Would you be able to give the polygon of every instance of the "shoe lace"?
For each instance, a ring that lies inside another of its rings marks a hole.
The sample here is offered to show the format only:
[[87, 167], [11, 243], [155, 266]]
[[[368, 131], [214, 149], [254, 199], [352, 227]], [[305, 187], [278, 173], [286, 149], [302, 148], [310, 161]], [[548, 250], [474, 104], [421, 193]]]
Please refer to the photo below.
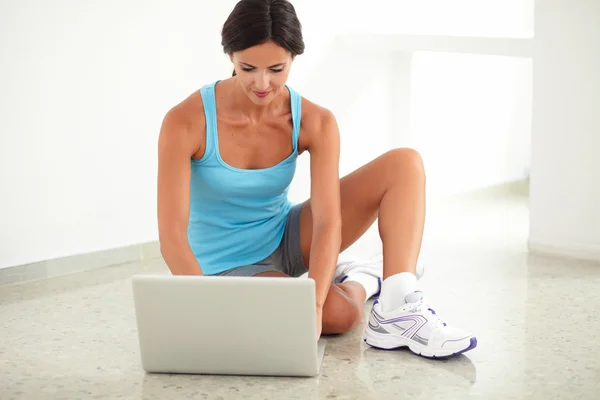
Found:
[[448, 326], [437, 314], [433, 308], [428, 305], [422, 300], [413, 304], [415, 305], [409, 310], [412, 312], [418, 312], [430, 315], [429, 316], [429, 322], [435, 326]]

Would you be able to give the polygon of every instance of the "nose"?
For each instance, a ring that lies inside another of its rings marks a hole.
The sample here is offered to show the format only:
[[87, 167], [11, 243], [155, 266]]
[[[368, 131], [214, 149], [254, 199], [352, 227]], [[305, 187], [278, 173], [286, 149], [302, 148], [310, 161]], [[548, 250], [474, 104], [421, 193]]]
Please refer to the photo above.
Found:
[[267, 73], [265, 72], [260, 72], [256, 74], [255, 83], [255, 89], [258, 91], [264, 91], [268, 90], [269, 86], [269, 78]]

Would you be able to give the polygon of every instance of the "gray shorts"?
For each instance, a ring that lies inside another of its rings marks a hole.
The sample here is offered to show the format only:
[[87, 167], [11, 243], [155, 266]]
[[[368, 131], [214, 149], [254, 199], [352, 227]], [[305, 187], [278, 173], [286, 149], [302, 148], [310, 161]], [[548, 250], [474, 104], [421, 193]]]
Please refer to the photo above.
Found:
[[216, 274], [218, 276], [235, 276], [250, 277], [264, 272], [273, 271], [277, 271], [282, 272], [293, 277], [299, 277], [308, 271], [303, 259], [300, 242], [300, 214], [303, 203], [293, 206], [288, 215], [282, 240], [277, 249], [269, 256], [265, 259], [256, 263], [239, 267]]

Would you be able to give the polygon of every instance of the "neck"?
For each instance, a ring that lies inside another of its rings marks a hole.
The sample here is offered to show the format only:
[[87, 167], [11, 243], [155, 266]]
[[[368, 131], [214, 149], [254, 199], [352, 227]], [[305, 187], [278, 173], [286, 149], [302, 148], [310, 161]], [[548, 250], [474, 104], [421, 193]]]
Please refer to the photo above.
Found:
[[234, 77], [232, 99], [234, 108], [252, 120], [259, 120], [268, 115], [271, 115], [282, 106], [282, 101], [281, 96], [278, 96], [269, 103], [265, 105], [258, 105], [251, 101], [246, 93], [240, 87], [236, 77]]

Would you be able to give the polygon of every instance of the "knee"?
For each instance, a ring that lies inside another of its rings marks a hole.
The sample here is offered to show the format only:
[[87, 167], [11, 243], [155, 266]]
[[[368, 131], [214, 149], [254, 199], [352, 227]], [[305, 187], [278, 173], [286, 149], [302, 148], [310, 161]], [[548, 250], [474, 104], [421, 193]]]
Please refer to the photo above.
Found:
[[361, 321], [362, 313], [357, 304], [352, 300], [348, 300], [347, 305], [344, 312], [342, 313], [342, 317], [340, 323], [339, 329], [342, 333], [352, 331]]
[[412, 148], [396, 148], [386, 153], [388, 165], [388, 168], [394, 171], [394, 176], [399, 177], [403, 176], [406, 177], [408, 176], [412, 178], [425, 178], [425, 172], [424, 163], [420, 153], [416, 150]]
[[351, 331], [361, 322], [362, 316], [362, 308], [351, 299], [346, 296], [336, 296], [336, 299], [325, 304], [323, 311], [323, 333], [330, 334], [341, 334]]

